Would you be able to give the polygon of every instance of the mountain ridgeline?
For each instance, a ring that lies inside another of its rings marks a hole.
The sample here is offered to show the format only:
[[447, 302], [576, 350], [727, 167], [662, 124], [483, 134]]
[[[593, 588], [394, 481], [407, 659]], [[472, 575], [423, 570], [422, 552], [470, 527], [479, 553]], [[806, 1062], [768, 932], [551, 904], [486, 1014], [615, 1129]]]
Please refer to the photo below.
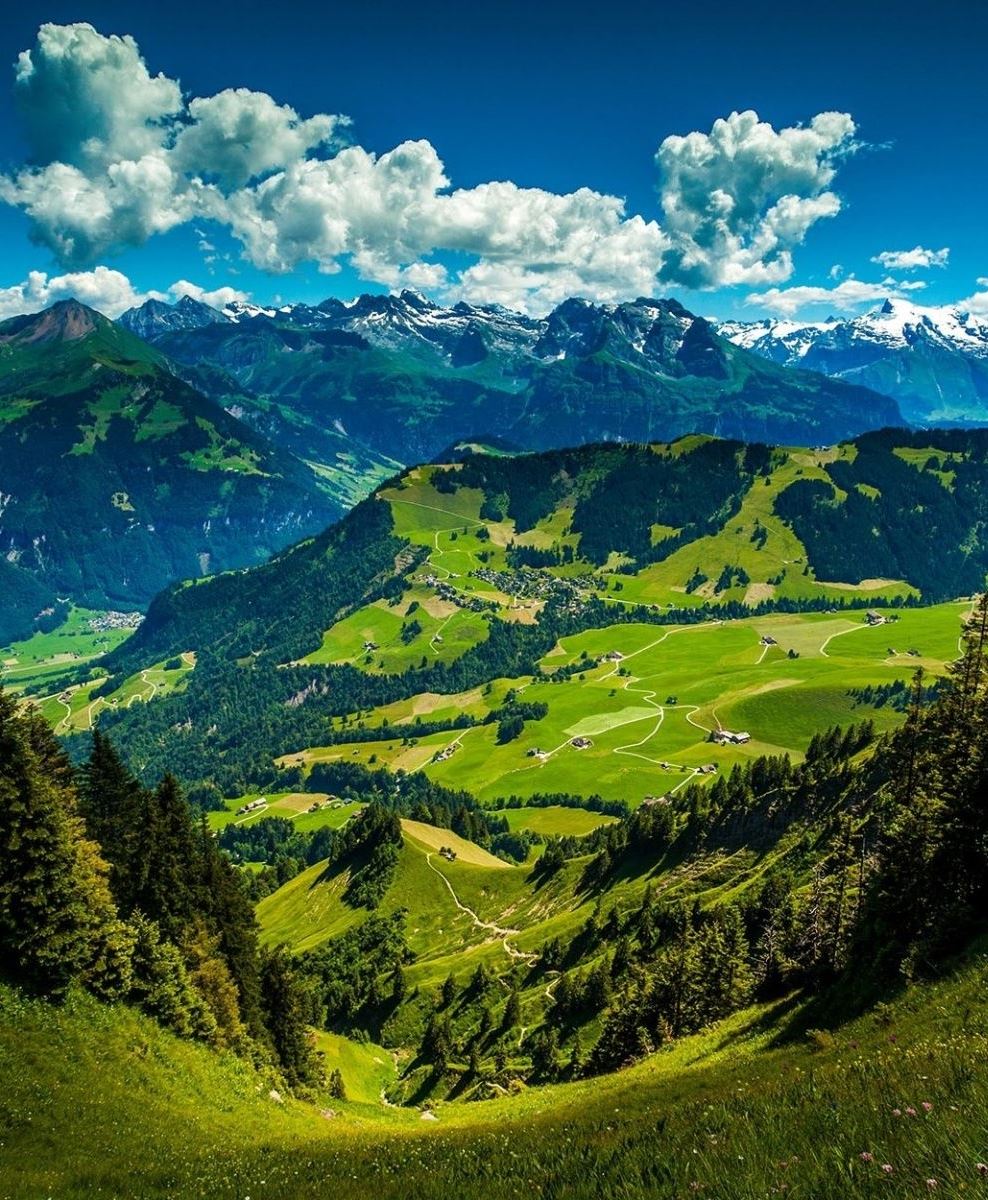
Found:
[[158, 350], [86, 307], [67, 300], [36, 316], [14, 318], [0, 324], [0, 543], [13, 604], [0, 621], [0, 640], [29, 633], [38, 614], [63, 596], [95, 608], [144, 606], [159, 589], [173, 580], [261, 561], [274, 551], [323, 526], [343, 510], [329, 486], [304, 462], [279, 448], [175, 376]]
[[721, 323], [718, 331], [735, 344], [782, 365], [823, 372], [829, 376], [868, 387], [896, 399], [907, 422], [919, 424], [976, 424], [988, 421], [988, 318], [956, 307], [923, 307], [902, 299], [889, 299], [877, 309], [852, 318], [836, 318], [807, 323], [792, 319]]
[[222, 314], [187, 299], [167, 313], [155, 301], [123, 315], [120, 323], [150, 339], [192, 383], [275, 439], [307, 437], [313, 445], [330, 434], [405, 463], [429, 460], [455, 439], [497, 433], [527, 451], [608, 440], [651, 441], [699, 432], [743, 439], [798, 443], [829, 442], [902, 421], [896, 402], [866, 389], [809, 372], [782, 368], [719, 337], [713, 326], [673, 301], [642, 300], [613, 306], [568, 299], [545, 318], [533, 319], [495, 306], [442, 308], [407, 290], [399, 296], [363, 296], [350, 304], [330, 299], [315, 307], [299, 304], [266, 310], [235, 305]]

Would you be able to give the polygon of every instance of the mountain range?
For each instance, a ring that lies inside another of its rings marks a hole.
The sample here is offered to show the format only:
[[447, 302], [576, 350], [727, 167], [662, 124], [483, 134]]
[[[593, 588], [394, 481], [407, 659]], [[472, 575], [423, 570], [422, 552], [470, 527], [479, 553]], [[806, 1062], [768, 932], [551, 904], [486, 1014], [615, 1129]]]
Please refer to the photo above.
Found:
[[220, 312], [187, 298], [169, 310], [154, 300], [121, 316], [121, 325], [150, 339], [188, 381], [265, 434], [297, 451], [327, 453], [326, 438], [407, 463], [430, 459], [456, 439], [496, 433], [525, 451], [598, 441], [643, 441], [672, 438], [691, 432], [778, 442], [832, 441], [903, 420], [895, 402], [868, 389], [770, 363], [719, 336], [711, 324], [671, 300], [643, 300], [617, 305], [597, 305], [574, 298], [539, 320], [493, 306], [438, 306], [408, 290], [399, 295], [364, 295], [349, 304], [330, 299], [316, 306], [294, 304], [272, 309], [236, 304]]
[[879, 308], [852, 318], [832, 317], [817, 323], [769, 319], [753, 322], [724, 322], [717, 331], [733, 343], [779, 364], [808, 369], [873, 389], [896, 399], [907, 422], [927, 425], [988, 422], [988, 320], [955, 307], [922, 307], [901, 299], [888, 299]]
[[405, 464], [435, 459], [457, 441], [496, 444], [511, 451], [538, 451], [588, 443], [668, 440], [693, 432], [780, 444], [829, 444], [883, 426], [988, 417], [988, 329], [971, 316], [891, 301], [878, 312], [848, 321], [714, 325], [669, 299], [602, 306], [570, 299], [540, 319], [492, 306], [440, 306], [407, 292], [266, 308], [238, 301], [219, 311], [187, 295], [173, 305], [152, 299], [113, 322], [72, 301], [0, 324], [0, 548], [8, 605], [0, 635], [22, 634], [61, 597], [98, 606], [143, 606], [162, 586], [176, 579], [255, 562], [329, 523]]

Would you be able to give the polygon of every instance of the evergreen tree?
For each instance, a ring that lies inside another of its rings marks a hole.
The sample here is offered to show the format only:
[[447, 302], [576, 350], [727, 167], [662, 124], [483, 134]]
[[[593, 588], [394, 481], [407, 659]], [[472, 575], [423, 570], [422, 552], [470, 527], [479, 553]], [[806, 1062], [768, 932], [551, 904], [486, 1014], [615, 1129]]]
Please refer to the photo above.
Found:
[[517, 989], [513, 988], [508, 997], [502, 1018], [502, 1029], [506, 1031], [512, 1029], [520, 1023], [521, 1017], [521, 1007], [520, 996]]
[[140, 784], [125, 767], [109, 739], [96, 728], [93, 732], [92, 751], [80, 774], [79, 807], [88, 835], [100, 846], [102, 855], [110, 865], [110, 882], [114, 897], [122, 913], [129, 914], [133, 908], [132, 884], [142, 815], [147, 801]]
[[119, 920], [107, 884], [107, 867], [94, 843], [85, 838], [83, 822], [78, 815], [71, 767], [40, 715], [33, 708], [19, 711], [13, 699], [0, 692], [0, 953], [15, 975], [33, 988], [58, 997], [75, 980], [109, 997], [123, 994], [129, 985], [131, 937]]
[[260, 989], [266, 1026], [280, 1066], [290, 1086], [294, 1087], [320, 1083], [322, 1068], [307, 1025], [308, 1001], [304, 986], [283, 946], [263, 953], [261, 960]]

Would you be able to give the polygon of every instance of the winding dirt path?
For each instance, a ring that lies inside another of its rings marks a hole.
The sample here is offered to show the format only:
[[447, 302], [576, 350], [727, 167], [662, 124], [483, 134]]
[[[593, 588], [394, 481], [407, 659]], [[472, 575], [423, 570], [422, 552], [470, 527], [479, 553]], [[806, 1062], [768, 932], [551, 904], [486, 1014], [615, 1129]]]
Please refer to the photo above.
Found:
[[429, 853], [426, 857], [426, 862], [430, 869], [440, 877], [448, 890], [457, 909], [470, 917], [475, 927], [489, 932], [501, 939], [504, 950], [512, 959], [523, 959], [530, 962], [538, 958], [537, 954], [521, 951], [510, 945], [508, 938], [519, 934], [521, 930], [504, 928], [495, 923], [482, 920], [474, 910], [461, 902], [448, 878], [432, 862], [433, 854]]

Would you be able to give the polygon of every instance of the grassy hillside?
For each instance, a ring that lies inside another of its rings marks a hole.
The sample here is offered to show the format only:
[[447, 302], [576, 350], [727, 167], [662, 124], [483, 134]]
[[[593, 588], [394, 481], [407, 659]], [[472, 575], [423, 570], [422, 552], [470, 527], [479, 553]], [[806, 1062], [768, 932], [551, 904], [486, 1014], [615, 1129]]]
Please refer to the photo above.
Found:
[[[869, 716], [883, 729], [902, 720], [906, 682], [918, 666], [937, 676], [955, 655], [961, 619], [988, 566], [983, 540], [987, 443], [980, 433], [887, 433], [817, 450], [749, 446], [695, 436], [670, 445], [590, 447], [535, 456], [461, 455], [462, 461], [409, 469], [319, 538], [301, 544], [261, 568], [167, 591], [157, 599], [139, 633], [106, 660], [118, 689], [170, 655], [198, 650], [200, 665], [179, 697], [103, 715], [142, 770], [176, 769], [190, 782], [213, 777], [230, 796], [298, 788], [314, 763], [348, 761], [414, 771], [492, 801], [553, 791], [637, 802], [678, 789], [710, 764], [722, 771], [763, 754], [801, 754], [820, 729]], [[548, 707], [505, 736], [501, 717], [517, 704]], [[896, 531], [896, 511], [914, 512], [923, 529], [907, 542]], [[721, 729], [751, 734], [745, 744], [710, 745]]]
[[[979, 957], [944, 983], [910, 990], [882, 1012], [809, 1037], [805, 1030], [814, 1015], [788, 1002], [746, 1011], [631, 1070], [602, 1080], [537, 1089], [485, 1103], [438, 1106], [435, 1120], [373, 1104], [373, 1093], [355, 1088], [352, 1102], [272, 1100], [270, 1082], [242, 1063], [181, 1042], [142, 1017], [76, 997], [61, 1009], [0, 991], [0, 1061], [3, 1067], [4, 1166], [0, 1194], [15, 1200], [40, 1195], [210, 1196], [286, 1200], [336, 1186], [352, 1197], [506, 1197], [528, 1190], [595, 1200], [636, 1194], [672, 1198], [696, 1193], [741, 1200], [780, 1191], [821, 1200], [855, 1200], [872, 1196], [981, 1195], [985, 1181], [978, 1164], [988, 1159], [988, 1079], [983, 1069], [985, 960]], [[349, 1062], [367, 1062], [385, 1080], [387, 1060], [372, 1047], [347, 1047], [329, 1040], [323, 1050], [350, 1075]]]

